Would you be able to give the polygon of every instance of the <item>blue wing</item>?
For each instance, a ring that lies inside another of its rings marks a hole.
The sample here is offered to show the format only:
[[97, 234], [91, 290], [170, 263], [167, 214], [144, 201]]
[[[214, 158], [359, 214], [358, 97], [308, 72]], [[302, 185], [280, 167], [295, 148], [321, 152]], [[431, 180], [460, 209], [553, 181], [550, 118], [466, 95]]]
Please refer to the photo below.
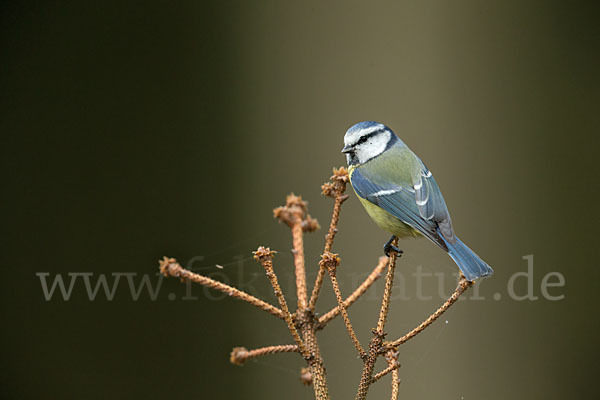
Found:
[[412, 182], [397, 175], [389, 180], [381, 180], [381, 173], [371, 176], [359, 167], [354, 169], [351, 177], [352, 185], [359, 196], [380, 207], [402, 221], [415, 229], [435, 243], [449, 254], [456, 263], [466, 278], [471, 281], [494, 274], [493, 269], [455, 236], [450, 216], [438, 186], [428, 169], [419, 161], [420, 170], [411, 178]]
[[424, 164], [420, 161], [421, 169], [414, 179], [413, 189], [415, 190], [415, 202], [419, 210], [421, 217], [436, 223], [444, 239], [450, 243], [454, 243], [456, 239], [454, 233], [450, 216], [446, 205], [437, 183], [431, 173]]
[[[431, 240], [447, 252], [448, 250], [446, 243], [440, 235], [436, 218], [447, 216], [446, 220], [449, 221], [448, 213], [438, 188], [434, 181], [434, 187], [431, 183], [431, 174], [427, 176], [421, 174], [420, 180], [413, 185], [407, 182], [405, 186], [395, 182], [383, 183], [374, 183], [359, 167], [352, 172], [352, 185], [359, 196], [380, 207], [405, 223], [409, 225]], [[444, 205], [440, 210], [440, 203]], [[450, 230], [453, 234], [450, 223]]]

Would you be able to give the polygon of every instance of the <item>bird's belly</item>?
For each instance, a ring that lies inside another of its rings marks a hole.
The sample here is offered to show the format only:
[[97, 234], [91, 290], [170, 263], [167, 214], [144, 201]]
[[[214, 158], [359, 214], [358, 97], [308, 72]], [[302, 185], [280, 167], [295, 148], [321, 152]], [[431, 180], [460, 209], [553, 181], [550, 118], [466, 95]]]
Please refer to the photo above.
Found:
[[359, 196], [357, 196], [369, 215], [378, 226], [382, 229], [389, 232], [394, 235], [400, 237], [417, 237], [421, 236], [420, 233], [399, 219], [383, 209], [364, 199]]

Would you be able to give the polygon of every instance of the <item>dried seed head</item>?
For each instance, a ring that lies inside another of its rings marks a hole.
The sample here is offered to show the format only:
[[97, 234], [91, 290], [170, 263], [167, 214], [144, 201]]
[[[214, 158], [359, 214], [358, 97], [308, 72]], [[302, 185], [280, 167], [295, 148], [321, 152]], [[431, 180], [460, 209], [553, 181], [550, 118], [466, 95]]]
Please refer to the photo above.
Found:
[[280, 222], [286, 223], [290, 228], [295, 224], [297, 219], [301, 220], [302, 216], [297, 213], [292, 212], [292, 210], [286, 206], [281, 206], [283, 207], [278, 207], [273, 210], [274, 217], [280, 220]]
[[245, 347], [234, 347], [230, 355], [230, 362], [235, 365], [241, 366], [244, 364], [248, 351]]
[[325, 253], [321, 255], [321, 259], [320, 264], [322, 267], [330, 269], [334, 269], [338, 266], [340, 262], [340, 258], [337, 254], [329, 252], [325, 252]]
[[284, 211], [284, 207], [281, 206], [274, 209], [273, 210], [273, 214], [274, 218], [282, 219], [281, 218], [282, 214]]
[[174, 276], [178, 276], [181, 269], [181, 267], [174, 258], [169, 258], [164, 256], [162, 260], [159, 260], [159, 270], [165, 277]]
[[335, 182], [345, 183], [349, 182], [349, 177], [348, 170], [344, 167], [340, 167], [339, 169], [333, 168], [333, 175], [330, 179]]
[[277, 252], [267, 247], [260, 246], [257, 250], [253, 252], [254, 258], [255, 260], [260, 261], [268, 259], [272, 259]]
[[273, 210], [273, 214], [275, 218], [279, 219], [280, 222], [287, 224], [290, 228], [300, 223], [304, 232], [311, 232], [320, 228], [318, 222], [307, 213], [307, 201], [302, 200], [301, 196], [297, 196], [292, 193], [286, 197], [286, 205], [278, 207]]
[[307, 208], [308, 202], [303, 200], [301, 196], [296, 196], [293, 192], [286, 197], [286, 207], [290, 208], [295, 207], [299, 207], [303, 212], [307, 212]]
[[347, 169], [343, 167], [338, 168], [340, 169], [333, 168], [333, 174], [330, 178], [330, 181], [325, 183], [321, 186], [322, 192], [323, 195], [334, 198], [338, 196], [342, 196], [346, 189], [346, 186], [349, 181], [349, 177]]
[[322, 195], [324, 195], [330, 197], [334, 197], [336, 192], [335, 191], [334, 185], [330, 182], [325, 182], [321, 187], [322, 191]]

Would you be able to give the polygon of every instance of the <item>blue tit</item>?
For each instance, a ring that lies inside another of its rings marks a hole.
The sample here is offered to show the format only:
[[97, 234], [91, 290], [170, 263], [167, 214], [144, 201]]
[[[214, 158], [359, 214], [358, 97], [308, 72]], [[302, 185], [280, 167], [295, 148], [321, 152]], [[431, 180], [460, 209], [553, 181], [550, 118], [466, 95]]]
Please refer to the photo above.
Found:
[[380, 228], [391, 233], [391, 237], [384, 247], [386, 255], [391, 250], [402, 252], [391, 244], [395, 237], [426, 237], [449, 254], [467, 280], [471, 281], [492, 275], [492, 268], [455, 236], [450, 216], [442, 194], [432, 174], [424, 164], [391, 129], [384, 125], [373, 121], [357, 123], [346, 132], [342, 152], [346, 155], [352, 187], [369, 215]]

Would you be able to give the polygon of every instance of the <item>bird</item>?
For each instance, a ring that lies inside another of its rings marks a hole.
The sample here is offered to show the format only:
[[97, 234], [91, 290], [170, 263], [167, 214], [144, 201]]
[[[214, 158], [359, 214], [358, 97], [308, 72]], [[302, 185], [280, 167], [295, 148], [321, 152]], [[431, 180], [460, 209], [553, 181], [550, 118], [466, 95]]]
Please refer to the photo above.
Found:
[[441, 192], [431, 172], [416, 154], [386, 125], [373, 121], [364, 121], [351, 126], [345, 134], [342, 152], [346, 155], [350, 183], [360, 201], [373, 221], [382, 229], [393, 234], [384, 246], [384, 253], [389, 256], [391, 250], [401, 254], [402, 250], [393, 245], [394, 238], [415, 237], [425, 237], [441, 248], [454, 260], [464, 277], [470, 282], [493, 275], [493, 269], [459, 239], [454, 231], [450, 215]]

